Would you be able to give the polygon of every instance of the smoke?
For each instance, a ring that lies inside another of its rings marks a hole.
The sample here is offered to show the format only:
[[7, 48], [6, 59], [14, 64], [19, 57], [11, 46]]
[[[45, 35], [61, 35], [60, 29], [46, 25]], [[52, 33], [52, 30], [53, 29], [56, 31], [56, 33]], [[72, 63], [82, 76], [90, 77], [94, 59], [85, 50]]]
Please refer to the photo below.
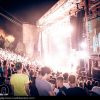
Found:
[[0, 36], [2, 36], [6, 41], [7, 39], [10, 43], [14, 42], [15, 38], [13, 35], [8, 35], [1, 27], [0, 30]]
[[4, 38], [10, 42], [10, 43], [14, 42], [15, 38], [13, 35], [9, 35]]

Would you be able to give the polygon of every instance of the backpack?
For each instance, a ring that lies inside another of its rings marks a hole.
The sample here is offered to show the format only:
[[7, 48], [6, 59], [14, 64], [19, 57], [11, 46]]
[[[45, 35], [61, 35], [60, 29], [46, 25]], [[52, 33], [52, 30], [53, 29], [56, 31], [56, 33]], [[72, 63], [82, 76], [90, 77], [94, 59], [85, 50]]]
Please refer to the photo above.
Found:
[[36, 86], [36, 80], [35, 82], [36, 78], [37, 77], [34, 77], [30, 80], [33, 81], [29, 83], [30, 95], [31, 96], [39, 96], [39, 93]]

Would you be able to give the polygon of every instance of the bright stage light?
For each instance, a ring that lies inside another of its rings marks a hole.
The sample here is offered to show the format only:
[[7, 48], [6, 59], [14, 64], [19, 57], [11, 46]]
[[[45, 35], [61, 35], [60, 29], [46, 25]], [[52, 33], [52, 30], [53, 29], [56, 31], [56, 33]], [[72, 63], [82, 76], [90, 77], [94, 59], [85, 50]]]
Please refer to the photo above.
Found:
[[70, 19], [68, 18], [70, 17], [64, 19], [64, 20], [62, 19], [58, 21], [55, 20], [56, 23], [52, 23], [51, 26], [44, 27], [46, 28], [44, 29], [43, 27], [42, 34], [43, 52], [44, 52], [43, 57], [43, 65], [47, 65], [48, 66], [52, 68], [50, 69], [54, 69], [52, 70], [56, 72], [58, 71], [64, 73], [66, 72], [71, 73], [76, 73], [76, 65], [78, 64], [75, 64], [75, 61], [73, 62], [75, 66], [74, 65], [72, 70], [72, 68], [69, 60], [70, 56], [70, 48], [71, 50], [70, 43], [70, 39], [68, 38], [71, 38], [71, 35], [74, 30], [73, 26], [70, 23]]
[[48, 30], [47, 28], [47, 32], [49, 32], [49, 34], [50, 34], [54, 37], [71, 37], [72, 32], [74, 31], [74, 27], [68, 22], [68, 23], [60, 21], [56, 23], [55, 23], [51, 26], [50, 26]]
[[49, 67], [55, 72], [58, 72], [56, 71], [60, 72], [64, 72], [68, 71], [64, 69], [68, 68], [66, 66], [66, 62], [63, 60], [62, 59], [63, 54], [58, 53], [60, 54], [56, 53], [59, 55], [55, 56], [51, 56], [49, 55], [45, 56], [44, 61], [44, 65], [48, 66]]
[[80, 45], [80, 46], [82, 49], [86, 49], [87, 47], [87, 43], [86, 42], [82, 42]]
[[44, 65], [46, 65], [51, 68], [54, 72], [58, 72], [56, 71], [64, 73], [66, 72], [70, 74], [76, 74], [77, 66], [79, 65], [79, 61], [78, 58], [73, 56], [69, 57], [69, 60], [67, 57], [66, 59], [66, 55], [62, 53], [57, 53], [57, 56], [51, 56], [53, 57], [47, 56], [45, 57], [44, 61]]
[[69, 62], [68, 60], [70, 70], [69, 71], [68, 73], [71, 74], [76, 74], [77, 68], [79, 64], [79, 59], [77, 55], [77, 53], [72, 51], [69, 57]]
[[71, 34], [74, 30], [73, 26], [69, 24], [66, 30], [66, 33], [70, 34], [68, 35], [71, 36]]
[[89, 53], [86, 51], [79, 51], [79, 54], [78, 55], [80, 59], [88, 59], [89, 57]]

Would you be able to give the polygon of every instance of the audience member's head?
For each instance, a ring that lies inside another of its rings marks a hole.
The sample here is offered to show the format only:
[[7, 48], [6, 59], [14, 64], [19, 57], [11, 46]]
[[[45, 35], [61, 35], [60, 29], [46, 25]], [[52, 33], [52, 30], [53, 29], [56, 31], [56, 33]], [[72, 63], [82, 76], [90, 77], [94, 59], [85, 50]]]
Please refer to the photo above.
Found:
[[55, 73], [52, 73], [52, 76], [55, 76]]
[[94, 85], [95, 86], [99, 86], [99, 82], [97, 80]]
[[30, 76], [33, 77], [34, 77], [35, 72], [32, 68], [30, 71]]
[[29, 64], [27, 64], [26, 68], [29, 69]]
[[95, 81], [93, 79], [92, 81], [92, 86], [96, 85], [95, 84]]
[[91, 85], [91, 81], [89, 79], [87, 82], [87, 85]]
[[64, 73], [63, 76], [65, 81], [69, 80], [68, 79], [68, 73]]
[[74, 75], [70, 75], [68, 79], [70, 87], [76, 87], [76, 83], [77, 85], [76, 81], [76, 77]]
[[26, 68], [23, 68], [22, 72], [23, 74], [27, 74], [28, 76], [28, 72]]
[[75, 75], [70, 75], [68, 79], [69, 83], [73, 84], [76, 83], [76, 79]]
[[14, 68], [14, 64], [11, 64], [11, 68]]
[[6, 66], [7, 65], [7, 61], [5, 59], [3, 62], [3, 66]]
[[79, 85], [79, 87], [84, 88], [84, 84], [85, 83], [81, 82], [77, 85]]
[[89, 79], [86, 84], [86, 88], [89, 90], [93, 89], [92, 88], [92, 83]]
[[16, 70], [23, 70], [23, 67], [21, 62], [17, 62], [15, 66], [16, 66]]
[[63, 87], [63, 81], [64, 81], [63, 77], [59, 77], [61, 76], [57, 77], [56, 84], [58, 85], [56, 86], [60, 88]]
[[45, 79], [49, 80], [51, 75], [51, 69], [48, 67], [42, 67], [40, 71], [40, 75], [43, 77], [45, 77]]

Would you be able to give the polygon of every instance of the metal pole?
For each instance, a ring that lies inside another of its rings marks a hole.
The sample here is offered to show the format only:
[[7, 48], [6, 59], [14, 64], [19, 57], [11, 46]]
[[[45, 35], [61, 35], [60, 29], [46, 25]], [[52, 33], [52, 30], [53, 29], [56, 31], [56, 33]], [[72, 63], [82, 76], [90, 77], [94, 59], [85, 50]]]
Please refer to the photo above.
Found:
[[[88, 31], [88, 20], [89, 8], [89, 1], [91, 0], [85, 0], [84, 4], [85, 2], [85, 29], [86, 39], [88, 46], [88, 51], [90, 54], [90, 38], [89, 40], [90, 37]], [[91, 60], [88, 60], [88, 66], [89, 72], [89, 76], [91, 76], [91, 69], [92, 71], [91, 66]]]

